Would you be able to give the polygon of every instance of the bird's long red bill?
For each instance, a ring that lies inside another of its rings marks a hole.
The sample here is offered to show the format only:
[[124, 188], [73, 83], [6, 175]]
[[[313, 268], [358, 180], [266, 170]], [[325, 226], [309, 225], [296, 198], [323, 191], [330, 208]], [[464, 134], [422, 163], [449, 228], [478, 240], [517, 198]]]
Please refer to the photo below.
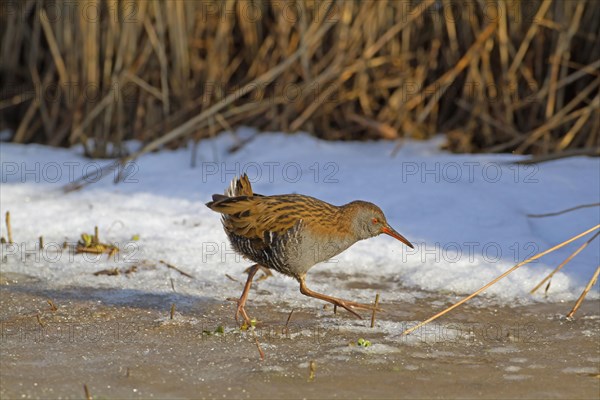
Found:
[[384, 226], [386, 227], [383, 227], [382, 232], [400, 241], [412, 249], [414, 249], [414, 247], [407, 239], [397, 232], [392, 228], [388, 226]]

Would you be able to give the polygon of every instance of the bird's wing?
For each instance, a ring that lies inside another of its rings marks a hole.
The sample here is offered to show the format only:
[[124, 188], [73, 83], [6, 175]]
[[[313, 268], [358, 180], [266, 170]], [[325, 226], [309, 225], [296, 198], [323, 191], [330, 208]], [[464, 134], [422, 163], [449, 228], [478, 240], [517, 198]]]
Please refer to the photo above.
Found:
[[287, 196], [258, 196], [218, 197], [206, 205], [216, 212], [223, 214], [223, 222], [225, 229], [236, 235], [245, 237], [249, 239], [258, 239], [265, 241], [265, 237], [271, 234], [279, 235], [284, 234], [296, 225], [302, 217], [301, 213], [295, 212], [298, 204], [292, 200], [293, 195]]

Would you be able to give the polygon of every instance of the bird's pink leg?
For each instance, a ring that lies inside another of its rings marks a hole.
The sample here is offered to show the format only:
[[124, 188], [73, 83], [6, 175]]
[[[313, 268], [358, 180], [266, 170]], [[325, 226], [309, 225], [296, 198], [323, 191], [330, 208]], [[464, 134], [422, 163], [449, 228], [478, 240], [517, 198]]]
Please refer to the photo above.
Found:
[[369, 310], [375, 309], [381, 311], [379, 308], [376, 308], [372, 305], [364, 304], [350, 301], [330, 296], [315, 292], [309, 289], [306, 285], [304, 276], [298, 279], [300, 286], [300, 292], [305, 295], [311, 297], [326, 301], [335, 305], [343, 308], [354, 315], [360, 319], [363, 319], [360, 315], [353, 310], [353, 308]]
[[238, 322], [238, 315], [241, 314], [245, 321], [248, 326], [250, 326], [251, 322], [245, 310], [245, 304], [247, 300], [254, 275], [256, 274], [260, 267], [260, 264], [256, 264], [247, 269], [248, 277], [246, 282], [241, 296], [237, 303], [238, 304], [237, 310], [235, 316], [236, 322]]

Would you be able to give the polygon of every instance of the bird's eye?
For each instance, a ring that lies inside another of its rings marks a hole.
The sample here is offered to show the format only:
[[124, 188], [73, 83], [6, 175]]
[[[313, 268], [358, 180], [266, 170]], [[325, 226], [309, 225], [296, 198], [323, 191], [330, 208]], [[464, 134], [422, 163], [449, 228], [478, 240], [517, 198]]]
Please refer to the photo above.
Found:
[[377, 224], [379, 222], [377, 218], [373, 218], [372, 221], [373, 224]]

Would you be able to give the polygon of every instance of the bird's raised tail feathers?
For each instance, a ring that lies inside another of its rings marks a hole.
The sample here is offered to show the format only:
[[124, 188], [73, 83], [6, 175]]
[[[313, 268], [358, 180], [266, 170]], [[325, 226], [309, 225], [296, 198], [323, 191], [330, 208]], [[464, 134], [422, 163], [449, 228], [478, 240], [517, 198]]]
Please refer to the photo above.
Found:
[[243, 174], [240, 178], [234, 178], [231, 182], [229, 188], [227, 188], [225, 192], [225, 196], [229, 197], [246, 196], [253, 196], [253, 191], [250, 182], [247, 175]]
[[230, 198], [243, 196], [250, 197], [254, 195], [251, 185], [247, 175], [243, 174], [240, 178], [237, 177], [232, 180], [229, 187], [225, 191], [225, 195], [215, 194], [211, 197], [213, 201], [206, 203], [208, 207], [216, 211], [220, 212], [218, 205], [218, 203], [222, 202]]

